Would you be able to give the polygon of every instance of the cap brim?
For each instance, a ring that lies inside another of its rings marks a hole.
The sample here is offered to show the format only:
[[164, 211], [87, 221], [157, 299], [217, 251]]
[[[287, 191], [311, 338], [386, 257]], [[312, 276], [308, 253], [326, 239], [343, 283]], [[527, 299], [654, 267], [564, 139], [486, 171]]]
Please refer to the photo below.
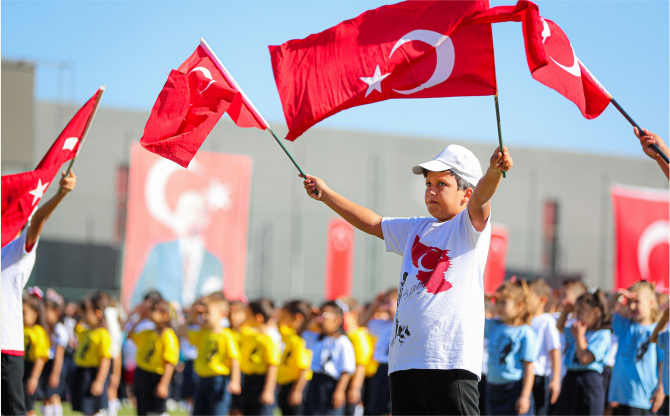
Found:
[[428, 162], [417, 165], [412, 168], [412, 173], [416, 175], [422, 175], [424, 169], [429, 171], [438, 172], [442, 172], [451, 169], [451, 167], [444, 163], [437, 160], [433, 160]]

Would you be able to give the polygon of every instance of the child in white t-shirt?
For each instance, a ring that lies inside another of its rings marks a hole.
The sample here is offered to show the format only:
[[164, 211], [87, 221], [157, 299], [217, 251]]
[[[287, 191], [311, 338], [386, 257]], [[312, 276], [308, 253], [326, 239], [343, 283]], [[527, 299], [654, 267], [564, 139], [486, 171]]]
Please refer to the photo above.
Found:
[[549, 410], [551, 406], [555, 404], [559, 397], [561, 384], [561, 351], [560, 333], [556, 326], [556, 319], [549, 313], [544, 312], [553, 290], [543, 278], [529, 282], [528, 306], [532, 317], [531, 326], [538, 336], [539, 346], [539, 352], [538, 357], [533, 364], [535, 379], [533, 389], [533, 395], [535, 407], [535, 415], [540, 416], [550, 414]]
[[24, 342], [22, 292], [31, 274], [36, 258], [36, 250], [40, 235], [47, 220], [66, 195], [75, 188], [76, 177], [71, 170], [68, 176], [64, 174], [59, 183], [60, 191], [40, 208], [36, 210], [29, 225], [12, 241], [3, 247], [1, 251], [1, 284], [0, 293], [1, 297], [0, 326], [1, 361], [0, 365], [1, 375], [0, 396], [1, 414], [6, 415], [26, 414], [23, 386], [15, 380], [22, 380], [24, 373]]
[[486, 173], [482, 175], [481, 166], [473, 153], [461, 146], [450, 145], [432, 161], [413, 167], [412, 173], [424, 176], [425, 186], [424, 201], [431, 217], [383, 218], [374, 212], [348, 200], [328, 187], [322, 179], [307, 175], [303, 183], [309, 196], [323, 202], [358, 229], [384, 240], [387, 250], [403, 256], [397, 306], [388, 359], [393, 414], [478, 414], [478, 395], [477, 386], [481, 368], [482, 353], [481, 344], [484, 332], [483, 275], [489, 248], [491, 229], [490, 225], [491, 199], [499, 186], [503, 173], [512, 167], [513, 162], [506, 148], [495, 150]]

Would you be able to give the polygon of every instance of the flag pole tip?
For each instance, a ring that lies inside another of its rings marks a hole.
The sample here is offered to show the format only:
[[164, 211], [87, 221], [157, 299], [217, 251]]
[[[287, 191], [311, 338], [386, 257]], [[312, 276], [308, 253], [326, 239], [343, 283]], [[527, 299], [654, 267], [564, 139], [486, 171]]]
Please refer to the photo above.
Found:
[[104, 85], [99, 88], [100, 91], [104, 91], [106, 88], [106, 86]]

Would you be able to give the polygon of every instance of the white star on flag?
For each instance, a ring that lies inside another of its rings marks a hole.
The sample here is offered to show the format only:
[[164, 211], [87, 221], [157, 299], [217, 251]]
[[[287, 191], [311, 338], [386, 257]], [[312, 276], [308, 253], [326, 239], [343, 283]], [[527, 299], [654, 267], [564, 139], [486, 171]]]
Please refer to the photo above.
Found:
[[41, 179], [39, 177], [37, 186], [34, 190], [30, 191], [29, 190], [29, 194], [33, 195], [34, 197], [32, 204], [35, 205], [37, 201], [39, 201], [44, 195], [44, 193], [49, 184], [49, 182], [42, 184]]
[[389, 73], [382, 75], [380, 69], [379, 65], [377, 65], [374, 73], [372, 77], [360, 77], [361, 80], [367, 84], [368, 84], [368, 88], [366, 92], [365, 97], [366, 97], [374, 90], [375, 90], [381, 93], [382, 92], [381, 87], [381, 81], [391, 74]]

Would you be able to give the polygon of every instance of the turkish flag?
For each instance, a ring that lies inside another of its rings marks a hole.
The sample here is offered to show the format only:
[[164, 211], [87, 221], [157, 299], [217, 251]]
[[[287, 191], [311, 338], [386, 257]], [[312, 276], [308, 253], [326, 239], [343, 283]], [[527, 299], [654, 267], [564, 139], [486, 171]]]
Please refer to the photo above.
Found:
[[40, 162], [34, 171], [2, 176], [1, 181], [2, 196], [1, 233], [2, 247], [12, 241], [23, 227], [57, 174], [62, 164], [76, 157], [82, 144], [87, 127], [94, 114], [104, 89], [102, 86], [75, 115], [62, 132]]
[[493, 294], [503, 282], [505, 278], [506, 266], [506, 259], [508, 239], [509, 233], [506, 227], [498, 225], [492, 225], [491, 232], [491, 238], [487, 260], [484, 275], [484, 290], [486, 294]]
[[395, 98], [418, 98], [492, 95], [496, 93], [496, 84], [491, 24], [461, 25], [471, 16], [489, 8], [489, 1], [472, 1], [408, 1], [368, 11], [353, 19], [301, 40], [292, 40], [278, 46], [269, 46], [275, 79], [289, 130], [286, 138], [293, 141], [316, 123], [347, 108]]
[[[547, 64], [535, 67], [531, 64], [533, 60], [529, 57], [530, 70], [534, 79], [555, 90], [568, 99], [576, 104], [584, 117], [588, 119], [596, 118], [603, 112], [610, 102], [611, 96], [599, 82], [588, 70], [578, 58], [568, 38], [559, 26], [551, 20], [540, 17], [542, 24], [541, 37]], [[531, 48], [527, 48], [527, 54], [540, 54], [538, 50]]]
[[354, 227], [340, 217], [335, 217], [329, 221], [328, 227], [326, 257], [325, 276], [325, 291], [324, 298], [328, 300], [332, 300], [351, 295], [352, 288], [354, 249]]
[[205, 42], [201, 40], [201, 44], [187, 60], [176, 70], [172, 70], [153, 107], [140, 142], [145, 149], [175, 162], [186, 168], [208, 135], [226, 111], [238, 127], [255, 127], [261, 129], [267, 129], [267, 123], [256, 110], [232, 77], [209, 48]]
[[670, 225], [669, 221], [670, 195], [667, 190], [661, 190], [621, 186], [612, 186], [611, 191], [612, 201], [614, 212], [616, 243], [615, 254], [615, 273], [614, 290], [621, 288], [628, 288], [636, 281], [644, 279], [655, 283], [658, 289], [667, 293], [668, 289], [670, 254]]

